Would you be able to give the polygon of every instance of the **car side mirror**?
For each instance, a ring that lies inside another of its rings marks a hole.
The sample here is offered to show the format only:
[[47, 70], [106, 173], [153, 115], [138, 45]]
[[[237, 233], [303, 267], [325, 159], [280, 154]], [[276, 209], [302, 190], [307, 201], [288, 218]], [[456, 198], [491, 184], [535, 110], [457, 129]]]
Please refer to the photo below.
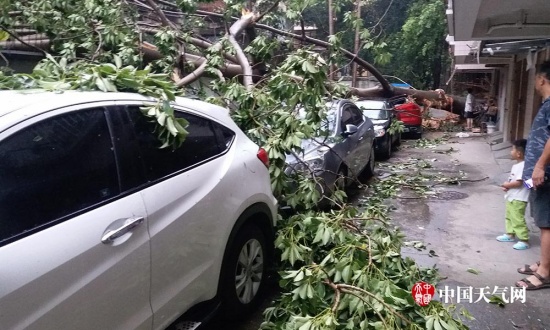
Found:
[[343, 132], [343, 136], [346, 137], [354, 134], [357, 133], [358, 129], [359, 128], [355, 125], [351, 124], [347, 124], [346, 127], [345, 131]]

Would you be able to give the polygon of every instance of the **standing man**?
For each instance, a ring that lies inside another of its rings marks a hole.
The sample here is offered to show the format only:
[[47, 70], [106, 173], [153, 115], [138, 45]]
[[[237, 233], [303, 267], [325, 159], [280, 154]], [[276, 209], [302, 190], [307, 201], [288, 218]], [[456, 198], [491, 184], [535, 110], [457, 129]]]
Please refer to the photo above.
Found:
[[472, 88], [468, 88], [467, 91], [467, 95], [465, 105], [465, 110], [464, 108], [465, 113], [464, 115], [467, 121], [467, 124], [466, 129], [470, 131], [473, 127], [473, 116], [474, 102], [474, 97], [472, 93], [473, 92]]
[[519, 273], [531, 275], [515, 284], [519, 287], [524, 287], [528, 290], [534, 290], [550, 287], [550, 172], [550, 61], [546, 61], [537, 68], [535, 87], [537, 92], [543, 97], [543, 103], [535, 119], [530, 132], [526, 149], [523, 180], [533, 179], [533, 187], [529, 199], [531, 207], [531, 214], [541, 231], [541, 254], [540, 261], [532, 265], [527, 265], [523, 268], [518, 269]]

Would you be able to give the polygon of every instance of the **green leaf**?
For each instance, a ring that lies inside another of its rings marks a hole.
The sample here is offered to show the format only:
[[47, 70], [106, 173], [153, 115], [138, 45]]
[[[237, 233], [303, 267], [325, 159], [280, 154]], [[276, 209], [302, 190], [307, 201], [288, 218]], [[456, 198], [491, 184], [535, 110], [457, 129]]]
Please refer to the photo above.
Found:
[[434, 328], [435, 317], [433, 316], [429, 316], [427, 317], [426, 328], [428, 330], [433, 330]]
[[489, 303], [493, 304], [497, 304], [500, 307], [505, 307], [506, 303], [501, 296], [493, 295], [489, 297]]
[[434, 330], [442, 330], [442, 327], [440, 323], [440, 319], [436, 319], [434, 322], [433, 327], [434, 325]]
[[107, 92], [108, 90], [104, 80], [100, 77], [96, 77], [95, 82], [95, 83], [97, 87], [100, 91]]
[[480, 271], [474, 268], [469, 268], [468, 267], [467, 272], [477, 275], [479, 275], [481, 272]]
[[173, 118], [171, 117], [167, 117], [166, 122], [166, 126], [169, 132], [174, 136], [176, 136], [178, 133], [178, 131], [174, 124]]
[[160, 126], [164, 126], [166, 125], [166, 121], [168, 117], [168, 115], [166, 113], [162, 112], [160, 112], [157, 117], [157, 122]]

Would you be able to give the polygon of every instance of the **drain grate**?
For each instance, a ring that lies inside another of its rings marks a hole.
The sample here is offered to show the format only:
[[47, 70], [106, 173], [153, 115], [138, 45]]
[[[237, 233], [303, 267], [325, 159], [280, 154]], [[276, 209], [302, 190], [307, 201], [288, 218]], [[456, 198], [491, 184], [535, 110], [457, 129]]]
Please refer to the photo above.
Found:
[[430, 197], [430, 199], [441, 200], [447, 201], [450, 200], [458, 200], [466, 198], [470, 196], [468, 194], [456, 191], [441, 191], [435, 195]]
[[194, 330], [198, 328], [201, 324], [201, 322], [187, 321], [183, 321], [181, 322], [176, 324], [175, 329], [178, 330]]

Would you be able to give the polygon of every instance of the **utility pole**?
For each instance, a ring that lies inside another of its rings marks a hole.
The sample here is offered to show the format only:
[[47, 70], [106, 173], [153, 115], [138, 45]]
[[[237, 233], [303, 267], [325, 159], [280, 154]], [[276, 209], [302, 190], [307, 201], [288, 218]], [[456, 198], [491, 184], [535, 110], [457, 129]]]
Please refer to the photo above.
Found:
[[[333, 4], [333, 0], [328, 0], [328, 9], [329, 29], [329, 35], [332, 36], [334, 35], [334, 17]], [[329, 79], [334, 80], [335, 80], [336, 68], [336, 67], [333, 63], [329, 68]]]
[[[355, 33], [354, 48], [354, 52], [355, 56], [358, 56], [360, 43], [360, 28], [362, 25], [357, 24]], [[356, 62], [354, 62], [352, 66], [352, 87], [357, 87], [358, 70], [358, 66]], [[357, 16], [357, 20], [361, 20], [361, 10], [362, 0], [357, 0], [357, 5], [356, 10]]]

